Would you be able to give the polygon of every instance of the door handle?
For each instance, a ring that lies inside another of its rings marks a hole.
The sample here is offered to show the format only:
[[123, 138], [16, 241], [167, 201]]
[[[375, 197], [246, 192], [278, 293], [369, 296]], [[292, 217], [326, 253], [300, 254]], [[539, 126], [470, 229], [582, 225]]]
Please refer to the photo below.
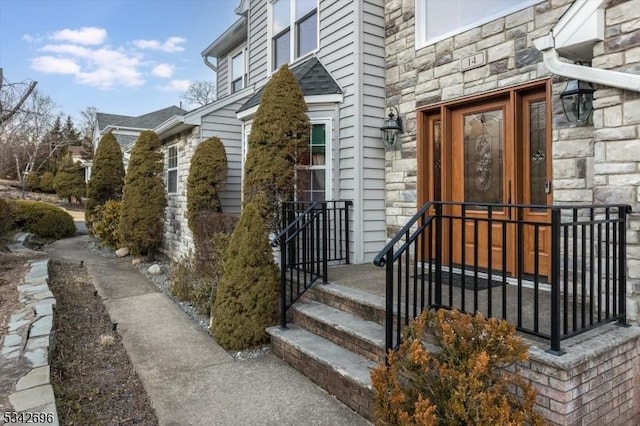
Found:
[[551, 192], [552, 186], [552, 182], [550, 181], [546, 181], [545, 184], [545, 194], [549, 194]]

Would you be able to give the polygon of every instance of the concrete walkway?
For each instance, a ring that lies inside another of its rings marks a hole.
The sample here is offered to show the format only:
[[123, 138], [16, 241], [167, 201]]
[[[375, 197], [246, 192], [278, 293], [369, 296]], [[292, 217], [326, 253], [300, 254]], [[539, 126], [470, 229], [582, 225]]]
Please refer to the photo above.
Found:
[[170, 299], [161, 292], [132, 266], [129, 259], [104, 258], [87, 250], [88, 236], [79, 236], [54, 242], [46, 250], [51, 259], [85, 264], [90, 277], [103, 300], [112, 321], [118, 323], [117, 330], [154, 407], [161, 425], [365, 425], [369, 423], [293, 369], [270, 353], [250, 360], [236, 361], [199, 327]]

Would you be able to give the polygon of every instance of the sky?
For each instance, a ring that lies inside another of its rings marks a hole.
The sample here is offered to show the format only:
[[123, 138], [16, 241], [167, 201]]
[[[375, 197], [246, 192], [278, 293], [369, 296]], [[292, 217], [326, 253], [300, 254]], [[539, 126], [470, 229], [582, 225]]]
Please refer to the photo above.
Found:
[[100, 112], [136, 116], [174, 105], [179, 106], [182, 94], [193, 81], [215, 81], [215, 73], [203, 63], [201, 52], [239, 18], [234, 11], [240, 0], [0, 0], [0, 62], [6, 81], [15, 82], [35, 80], [39, 91], [50, 97], [64, 116], [70, 115], [78, 126], [81, 119], [80, 112], [93, 105]]

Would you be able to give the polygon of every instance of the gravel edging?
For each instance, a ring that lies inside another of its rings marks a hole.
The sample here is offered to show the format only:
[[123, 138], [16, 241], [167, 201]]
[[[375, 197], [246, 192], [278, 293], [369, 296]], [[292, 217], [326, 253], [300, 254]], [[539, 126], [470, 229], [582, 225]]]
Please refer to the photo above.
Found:
[[[161, 291], [175, 303], [203, 330], [210, 335], [210, 319], [199, 314], [194, 305], [187, 301], [181, 301], [177, 299], [172, 295], [170, 289], [171, 285], [170, 278], [171, 262], [165, 255], [160, 255], [161, 257], [154, 261], [150, 262], [142, 259], [132, 258], [131, 263], [137, 268], [140, 273], [148, 279]], [[229, 352], [232, 357], [236, 360], [242, 361], [252, 359], [270, 353], [271, 350], [270, 345], [264, 345], [259, 347], [242, 351]], [[117, 257], [114, 250], [100, 246], [96, 239], [92, 237], [88, 245], [90, 251], [104, 257]], [[150, 273], [148, 269], [157, 264], [160, 268], [160, 273]]]
[[[54, 316], [56, 300], [48, 285], [49, 276], [48, 269], [49, 258], [29, 261], [29, 269], [17, 287], [19, 298], [19, 308], [11, 315], [8, 325], [8, 333], [5, 337], [0, 354], [0, 362], [6, 365], [13, 365], [11, 377], [15, 380], [13, 390], [7, 397], [17, 416], [11, 417], [12, 413], [7, 413], [10, 419], [15, 419], [19, 422], [59, 425], [53, 389], [51, 384], [49, 358], [55, 344]], [[10, 252], [19, 254], [33, 251], [23, 246], [28, 234], [21, 233], [16, 236], [16, 243], [9, 245]]]

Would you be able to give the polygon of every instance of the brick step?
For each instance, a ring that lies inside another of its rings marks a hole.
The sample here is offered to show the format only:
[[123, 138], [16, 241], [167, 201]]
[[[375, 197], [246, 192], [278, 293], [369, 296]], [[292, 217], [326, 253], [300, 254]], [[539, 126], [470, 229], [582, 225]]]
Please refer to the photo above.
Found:
[[293, 306], [293, 322], [299, 326], [358, 354], [378, 363], [385, 362], [385, 331], [383, 326], [375, 322], [366, 320], [351, 313], [314, 301], [309, 301], [305, 303], [299, 303]]
[[370, 377], [370, 370], [375, 367], [376, 363], [360, 355], [350, 351], [326, 339], [301, 328], [294, 324], [290, 324], [288, 329], [283, 329], [278, 326], [268, 328], [267, 331], [271, 337], [271, 345], [274, 354], [282, 359], [358, 413], [372, 422], [374, 418], [374, 407], [373, 394]]
[[368, 321], [372, 321], [384, 326], [385, 314], [385, 303], [384, 299], [378, 296], [335, 283], [329, 283], [327, 284], [316, 284], [306, 292], [302, 299], [304, 301], [315, 301], [352, 314]]

